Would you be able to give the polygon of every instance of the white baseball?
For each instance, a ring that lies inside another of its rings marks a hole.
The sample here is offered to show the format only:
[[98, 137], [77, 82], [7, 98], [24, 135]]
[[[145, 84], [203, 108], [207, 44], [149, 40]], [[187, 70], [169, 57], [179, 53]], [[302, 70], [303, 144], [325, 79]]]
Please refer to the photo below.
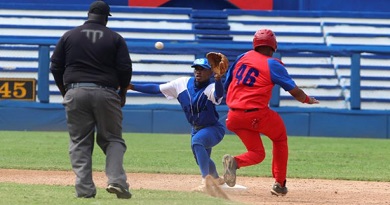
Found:
[[160, 50], [164, 48], [164, 44], [161, 42], [156, 42], [155, 44], [155, 48]]

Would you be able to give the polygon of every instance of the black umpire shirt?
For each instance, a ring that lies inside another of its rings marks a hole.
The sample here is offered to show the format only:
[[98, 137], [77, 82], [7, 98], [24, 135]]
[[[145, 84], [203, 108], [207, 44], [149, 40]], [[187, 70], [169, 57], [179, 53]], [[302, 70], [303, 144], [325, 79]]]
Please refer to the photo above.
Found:
[[111, 87], [116, 88], [120, 87], [125, 88], [129, 85], [132, 75], [132, 64], [126, 43], [122, 36], [103, 25], [97, 21], [87, 20], [84, 24], [66, 32], [61, 38], [57, 44], [51, 58], [51, 71], [55, 79], [57, 84], [67, 85], [73, 83], [88, 82]]

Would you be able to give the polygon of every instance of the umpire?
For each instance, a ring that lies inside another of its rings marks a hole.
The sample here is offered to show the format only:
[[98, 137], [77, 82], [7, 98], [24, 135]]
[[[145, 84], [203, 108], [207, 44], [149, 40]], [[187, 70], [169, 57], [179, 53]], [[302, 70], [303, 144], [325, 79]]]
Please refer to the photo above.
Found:
[[70, 137], [69, 152], [71, 164], [76, 177], [75, 186], [77, 197], [86, 198], [93, 198], [96, 194], [96, 188], [92, 176], [92, 156], [95, 138], [94, 134], [96, 129], [96, 142], [106, 156], [106, 163], [105, 170], [108, 181], [107, 191], [116, 194], [118, 198], [131, 198], [126, 173], [123, 167], [123, 159], [126, 149], [126, 145], [122, 135], [122, 112], [121, 107], [125, 106], [127, 89], [132, 76], [132, 64], [126, 43], [122, 36], [106, 27], [110, 13], [110, 6], [103, 1], [95, 1], [89, 6], [88, 19], [84, 24], [66, 32], [59, 40], [51, 57], [51, 65], [50, 69], [57, 85], [63, 97], [63, 104], [66, 110], [67, 124]]

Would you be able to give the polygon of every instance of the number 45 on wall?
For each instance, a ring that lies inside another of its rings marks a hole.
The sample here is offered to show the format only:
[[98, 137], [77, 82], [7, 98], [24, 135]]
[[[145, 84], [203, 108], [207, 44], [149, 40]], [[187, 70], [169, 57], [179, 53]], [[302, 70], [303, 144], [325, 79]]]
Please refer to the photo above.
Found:
[[16, 100], [35, 101], [36, 97], [36, 79], [32, 78], [0, 78], [0, 99], [2, 100], [9, 99]]

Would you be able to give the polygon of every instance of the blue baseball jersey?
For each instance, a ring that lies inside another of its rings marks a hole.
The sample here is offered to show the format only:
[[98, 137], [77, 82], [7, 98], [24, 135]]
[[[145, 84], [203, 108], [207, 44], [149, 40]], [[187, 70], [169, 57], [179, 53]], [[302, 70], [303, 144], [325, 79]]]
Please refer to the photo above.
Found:
[[160, 91], [164, 94], [167, 99], [177, 99], [179, 102], [184, 112], [189, 123], [195, 126], [212, 126], [218, 122], [219, 118], [215, 105], [219, 105], [222, 101], [222, 97], [216, 100], [215, 93], [215, 87], [214, 83], [209, 82], [209, 83], [200, 87], [196, 87], [194, 77], [182, 77], [175, 80], [159, 85]]

